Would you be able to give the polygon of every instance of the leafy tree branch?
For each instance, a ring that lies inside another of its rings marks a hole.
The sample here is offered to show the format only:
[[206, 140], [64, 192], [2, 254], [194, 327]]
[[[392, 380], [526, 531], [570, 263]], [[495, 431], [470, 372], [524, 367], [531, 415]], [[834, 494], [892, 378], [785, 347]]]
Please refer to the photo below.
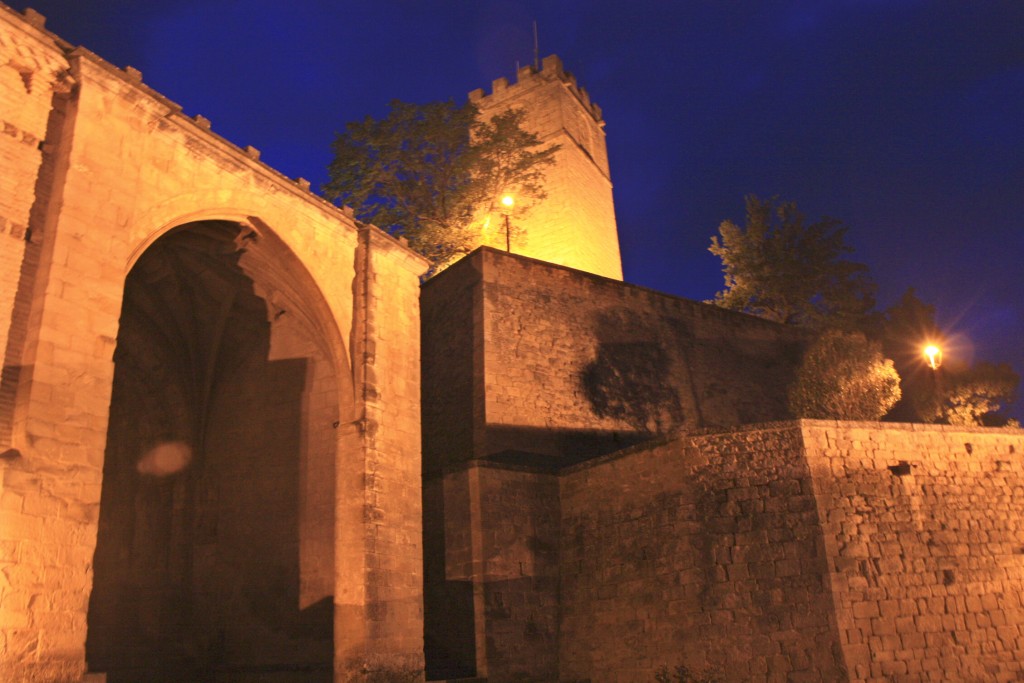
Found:
[[830, 326], [851, 327], [873, 307], [875, 286], [868, 276], [866, 266], [841, 258], [853, 250], [844, 242], [846, 229], [839, 221], [827, 218], [808, 224], [794, 202], [780, 202], [775, 198], [766, 201], [750, 194], [746, 199], [746, 220], [743, 228], [726, 219], [719, 227], [719, 236], [713, 237], [709, 250], [722, 260], [726, 288], [717, 293], [713, 303], [725, 308], [744, 312], [778, 322], [816, 327]]
[[388, 115], [379, 121], [370, 117], [347, 125], [345, 132], [336, 136], [333, 146], [335, 156], [329, 168], [329, 182], [323, 187], [326, 197], [353, 208], [358, 219], [407, 238], [411, 247], [431, 261], [433, 273], [485, 241], [484, 230], [502, 195], [510, 193], [515, 196], [514, 216], [521, 219], [544, 196], [544, 171], [553, 163], [557, 145], [542, 146], [538, 136], [522, 128], [525, 112], [515, 108], [483, 121], [472, 102], [457, 107], [452, 101], [418, 105], [392, 101]]

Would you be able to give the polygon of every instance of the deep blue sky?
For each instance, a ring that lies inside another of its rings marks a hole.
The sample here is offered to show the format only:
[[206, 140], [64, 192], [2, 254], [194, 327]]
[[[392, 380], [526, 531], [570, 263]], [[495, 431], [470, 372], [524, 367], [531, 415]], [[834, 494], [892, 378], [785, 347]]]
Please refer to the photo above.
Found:
[[[720, 263], [706, 249], [721, 220], [743, 218], [743, 196], [749, 193], [794, 200], [811, 219], [828, 215], [845, 221], [854, 259], [869, 264], [884, 307], [913, 285], [922, 299], [937, 306], [939, 321], [962, 340], [961, 353], [971, 358], [1010, 362], [1024, 372], [1024, 22], [1024, 3], [1019, 0], [957, 2], [896, 0], [703, 1], [665, 0], [492, 1], [488, 0], [35, 0], [29, 4], [48, 17], [47, 28], [118, 65], [141, 69], [145, 82], [195, 114], [211, 118], [214, 130], [235, 143], [260, 148], [263, 160], [284, 173], [323, 183], [333, 134], [351, 120], [384, 113], [391, 98], [415, 102], [464, 97], [533, 59], [532, 21], [538, 21], [541, 56], [557, 53], [604, 111], [626, 280], [693, 299], [709, 299], [722, 285]], [[1011, 412], [1024, 417], [1023, 400]]]

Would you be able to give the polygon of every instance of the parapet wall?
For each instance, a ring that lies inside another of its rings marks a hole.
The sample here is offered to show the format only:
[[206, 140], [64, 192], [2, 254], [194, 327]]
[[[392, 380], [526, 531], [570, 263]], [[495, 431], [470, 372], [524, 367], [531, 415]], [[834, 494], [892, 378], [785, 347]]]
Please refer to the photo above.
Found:
[[784, 395], [797, 361], [802, 337], [795, 329], [594, 275], [484, 248], [432, 279], [423, 287], [424, 341], [426, 463], [429, 468], [476, 457], [556, 467], [620, 449], [659, 434], [788, 418]]
[[603, 123], [601, 108], [591, 100], [586, 90], [580, 86], [572, 73], [565, 70], [562, 60], [557, 55], [549, 55], [543, 59], [540, 70], [531, 65], [520, 67], [516, 75], [516, 83], [510, 85], [508, 79], [504, 77], [496, 79], [492, 82], [492, 93], [486, 94], [479, 88], [470, 92], [468, 96], [470, 101], [485, 106], [490, 106], [500, 103], [503, 99], [517, 96], [521, 91], [534, 85], [541, 81], [556, 79], [566, 87], [580, 103], [583, 109], [588, 112], [597, 123]]
[[702, 436], [684, 437], [577, 466], [562, 475], [560, 674], [563, 680], [651, 682], [658, 668], [683, 664], [697, 670], [709, 667], [731, 681], [843, 681], [841, 654], [829, 587], [823, 578], [828, 565], [798, 423], [779, 423]]
[[575, 466], [561, 475], [561, 570], [560, 677], [598, 681], [650, 681], [659, 666], [709, 667], [729, 681], [1019, 681], [1024, 666], [1024, 467], [1024, 432], [1019, 430], [965, 429], [926, 425], [801, 421], [760, 425], [718, 433], [683, 437]]
[[1017, 681], [1024, 675], [1024, 434], [1021, 430], [964, 428], [924, 425], [814, 422], [802, 422], [804, 445], [815, 488], [845, 661], [852, 681]]

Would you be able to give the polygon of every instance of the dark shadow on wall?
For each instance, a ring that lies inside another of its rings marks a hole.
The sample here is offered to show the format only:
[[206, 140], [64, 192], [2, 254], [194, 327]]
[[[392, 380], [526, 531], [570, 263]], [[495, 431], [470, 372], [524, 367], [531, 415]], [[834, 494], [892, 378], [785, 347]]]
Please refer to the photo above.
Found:
[[567, 429], [505, 425], [490, 425], [487, 429], [487, 454], [483, 459], [503, 465], [528, 468], [549, 472], [622, 449], [654, 438], [654, 434], [624, 430]]
[[427, 584], [426, 604], [424, 628], [424, 652], [427, 680], [446, 680], [472, 677], [476, 675], [473, 600], [473, 589], [471, 581], [449, 581], [437, 580], [433, 577], [425, 577]]
[[592, 328], [596, 345], [594, 358], [579, 372], [579, 388], [597, 419], [620, 421], [638, 433], [654, 436], [688, 429], [745, 424], [790, 418], [785, 394], [800, 358], [802, 339], [800, 331], [693, 302], [685, 306], [646, 308], [611, 307], [593, 315]]
[[424, 655], [427, 680], [446, 680], [472, 677], [476, 675], [476, 648], [472, 581], [467, 577], [448, 578], [446, 546], [454, 541], [446, 536], [446, 520], [450, 515], [467, 521], [470, 516], [468, 496], [454, 496], [450, 499], [446, 496], [443, 476], [424, 478], [423, 487], [424, 572]]
[[[77, 108], [76, 99], [63, 87], [57, 86], [53, 97], [46, 128], [46, 151], [41, 157], [41, 163], [34, 188], [34, 200], [30, 210], [29, 225], [7, 224], [10, 238], [24, 240], [24, 250], [17, 282], [6, 346], [0, 350], [0, 447], [0, 451], [11, 442], [16, 397], [20, 383], [34, 296], [37, 284], [47, 279], [54, 237], [47, 233], [46, 227], [54, 207], [59, 207], [63, 199], [63, 176], [67, 167], [66, 153], [70, 146], [65, 143]], [[18, 455], [17, 451], [11, 449], [10, 455]], [[4, 249], [12, 248], [5, 243]]]
[[489, 643], [488, 664], [489, 672], [499, 672], [497, 680], [526, 681], [558, 681], [558, 610], [553, 607], [558, 598], [558, 579], [556, 571], [554, 576], [526, 577], [514, 579], [492, 580], [484, 583], [484, 599]]
[[652, 341], [603, 342], [599, 344], [597, 357], [582, 370], [580, 380], [585, 395], [596, 415], [625, 422], [638, 432], [650, 434], [662, 434], [684, 419], [677, 390], [669, 384], [671, 363], [668, 355], [660, 343]]

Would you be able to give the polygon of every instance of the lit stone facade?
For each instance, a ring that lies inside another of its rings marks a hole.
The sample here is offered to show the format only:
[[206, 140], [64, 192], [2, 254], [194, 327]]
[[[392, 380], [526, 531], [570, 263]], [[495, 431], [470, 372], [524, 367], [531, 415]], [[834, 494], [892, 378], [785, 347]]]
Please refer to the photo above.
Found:
[[[524, 128], [537, 134], [543, 143], [560, 145], [555, 165], [544, 172], [547, 198], [532, 208], [520, 222], [524, 234], [513, 242], [511, 251], [545, 261], [621, 280], [622, 270], [602, 112], [555, 55], [543, 59], [540, 71], [531, 66], [519, 68], [516, 83], [510, 84], [506, 78], [495, 79], [489, 95], [478, 89], [469, 94], [469, 100], [478, 106], [484, 119], [509, 109], [518, 108], [525, 112]], [[496, 247], [501, 240], [497, 239], [490, 242]]]
[[259, 162], [256, 149], [237, 149], [142, 83], [139, 72], [118, 69], [46, 32], [38, 15], [23, 17], [0, 5], [0, 322], [4, 353], [0, 411], [0, 677], [4, 681], [77, 681], [88, 670], [136, 680], [193, 680], [196, 669], [303, 670], [342, 681], [382, 671], [422, 670], [419, 426], [418, 278], [427, 265], [398, 242], [372, 228], [359, 228], [352, 218]]
[[[783, 396], [806, 339], [790, 328], [622, 283], [600, 114], [553, 57], [475, 99], [485, 111], [525, 105], [542, 135], [565, 148], [549, 186], [553, 213], [530, 229], [535, 258], [483, 248], [420, 286], [426, 263], [400, 244], [260, 163], [256, 149], [235, 147], [146, 85], [134, 69], [120, 70], [45, 31], [42, 17], [0, 7], [0, 677], [4, 682], [225, 681], [410, 681], [474, 676], [491, 681], [651, 682], [660, 666], [710, 667], [728, 681], [1013, 681], [1024, 675], [1024, 430], [788, 420]], [[602, 225], [599, 239], [572, 226]]]

